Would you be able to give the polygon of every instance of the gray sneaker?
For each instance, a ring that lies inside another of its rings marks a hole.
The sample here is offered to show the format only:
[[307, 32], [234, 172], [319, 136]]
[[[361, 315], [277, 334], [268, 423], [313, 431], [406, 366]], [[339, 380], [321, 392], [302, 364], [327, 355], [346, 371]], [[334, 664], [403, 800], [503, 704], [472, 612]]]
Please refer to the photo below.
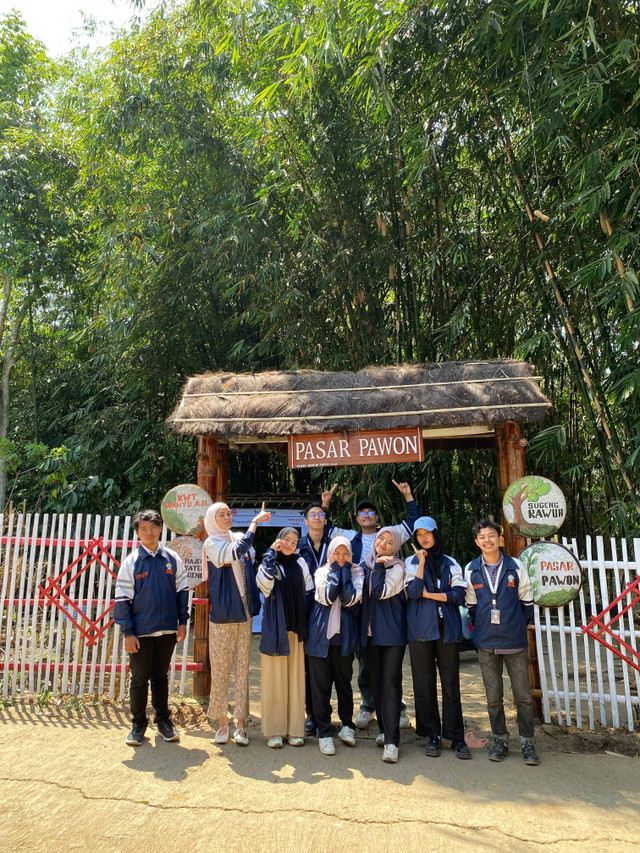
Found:
[[147, 725], [145, 724], [133, 724], [130, 732], [126, 739], [125, 743], [128, 745], [137, 746], [142, 745]]
[[533, 766], [539, 765], [539, 758], [535, 747], [534, 740], [528, 738], [523, 740], [521, 745], [523, 757], [525, 764]]
[[180, 737], [170, 720], [157, 721], [156, 727], [157, 731], [162, 737], [165, 742], [176, 742], [180, 740]]

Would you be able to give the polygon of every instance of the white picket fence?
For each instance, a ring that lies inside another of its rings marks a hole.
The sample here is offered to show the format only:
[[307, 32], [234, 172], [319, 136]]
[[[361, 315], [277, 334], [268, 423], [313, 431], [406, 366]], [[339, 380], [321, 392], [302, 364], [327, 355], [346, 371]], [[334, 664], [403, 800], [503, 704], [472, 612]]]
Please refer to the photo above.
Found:
[[[0, 665], [1, 695], [39, 694], [88, 696], [105, 694], [112, 698], [126, 698], [128, 683], [124, 639], [117, 625], [112, 626], [91, 645], [70, 619], [85, 623], [71, 605], [55, 606], [39, 590], [76, 560], [89, 540], [101, 538], [110, 556], [121, 563], [137, 542], [129, 517], [13, 514], [0, 520], [2, 535], [0, 577], [2, 608], [0, 615]], [[535, 627], [544, 719], [548, 722], [555, 716], [559, 723], [594, 729], [596, 725], [640, 729], [640, 672], [580, 630], [592, 614], [600, 613], [640, 572], [640, 539], [634, 540], [634, 559], [630, 559], [625, 542], [610, 541], [607, 557], [603, 538], [587, 539], [582, 550], [575, 540], [563, 540], [580, 560], [587, 577], [577, 600], [562, 608], [535, 608]], [[66, 590], [69, 599], [92, 621], [113, 603], [115, 580], [102, 564], [94, 561]], [[175, 650], [170, 673], [170, 691], [184, 695], [191, 690], [190, 673], [202, 666], [190, 660], [191, 628], [188, 624], [186, 642]], [[639, 613], [629, 609], [615, 631], [635, 649], [640, 648]], [[86, 556], [65, 579], [87, 564]], [[162, 542], [171, 539], [164, 528]]]
[[[586, 576], [578, 597], [563, 608], [535, 608], [535, 627], [544, 720], [550, 722], [554, 711], [559, 724], [594, 730], [597, 724], [636, 731], [640, 726], [640, 672], [582, 631], [581, 626], [589, 624], [591, 615], [597, 615], [619, 596], [640, 571], [640, 539], [633, 539], [634, 559], [630, 558], [626, 542], [609, 541], [609, 557], [605, 552], [605, 539], [587, 537], [584, 549], [580, 549], [575, 539], [563, 541], [579, 559]], [[636, 606], [628, 610], [612, 627], [612, 631], [636, 650], [640, 647], [638, 626], [640, 607]], [[633, 596], [625, 596], [616, 608], [621, 612], [631, 601]], [[610, 637], [605, 637], [611, 646], [619, 647]]]
[[[125, 698], [128, 684], [124, 638], [118, 626], [113, 625], [91, 645], [72, 620], [86, 628], [84, 618], [66, 601], [61, 608], [45, 598], [39, 588], [58, 576], [81, 555], [90, 540], [101, 538], [108, 554], [120, 564], [138, 543], [129, 517], [116, 517], [22, 514], [3, 517], [0, 513], [0, 527], [2, 531], [0, 639], [0, 672], [2, 697], [24, 694], [71, 695], [107, 695], [111, 698]], [[112, 605], [116, 582], [105, 564], [117, 575], [117, 566], [103, 555], [103, 564], [85, 556], [65, 578], [66, 583], [82, 568], [87, 567], [65, 590], [65, 594], [88, 619], [94, 621]], [[190, 672], [199, 667], [189, 660], [191, 625], [184, 644], [176, 648], [170, 670], [170, 692], [184, 694], [190, 687]], [[103, 626], [113, 615], [112, 609], [99, 626]], [[161, 541], [167, 541], [167, 531], [164, 527]]]

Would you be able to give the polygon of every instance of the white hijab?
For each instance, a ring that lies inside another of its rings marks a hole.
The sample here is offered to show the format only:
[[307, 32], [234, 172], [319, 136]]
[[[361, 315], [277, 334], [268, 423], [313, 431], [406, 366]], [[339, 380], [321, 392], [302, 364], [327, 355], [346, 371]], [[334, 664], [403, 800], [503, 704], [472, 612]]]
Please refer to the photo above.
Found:
[[[220, 527], [215, 519], [219, 510], [228, 507], [224, 502], [216, 502], [209, 507], [206, 514], [204, 524], [208, 537], [203, 544], [202, 565], [202, 574], [204, 582], [208, 580], [208, 572], [206, 552], [208, 546], [228, 545], [236, 542], [240, 535]], [[246, 592], [241, 562], [237, 560], [230, 560], [237, 586], [242, 597], [246, 597]]]

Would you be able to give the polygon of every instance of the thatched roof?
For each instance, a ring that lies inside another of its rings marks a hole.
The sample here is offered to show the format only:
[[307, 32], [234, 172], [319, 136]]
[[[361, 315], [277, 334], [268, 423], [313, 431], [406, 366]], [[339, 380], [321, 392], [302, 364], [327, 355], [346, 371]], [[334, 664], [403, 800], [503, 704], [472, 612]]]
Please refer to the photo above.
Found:
[[239, 443], [293, 435], [406, 427], [468, 427], [472, 425], [494, 426], [509, 419], [521, 422], [541, 421], [551, 404], [542, 393], [528, 363], [509, 359], [492, 361], [369, 367], [358, 372], [274, 371], [250, 374], [206, 373], [190, 378], [185, 385], [182, 398], [168, 421], [175, 431], [187, 435], [202, 434]]

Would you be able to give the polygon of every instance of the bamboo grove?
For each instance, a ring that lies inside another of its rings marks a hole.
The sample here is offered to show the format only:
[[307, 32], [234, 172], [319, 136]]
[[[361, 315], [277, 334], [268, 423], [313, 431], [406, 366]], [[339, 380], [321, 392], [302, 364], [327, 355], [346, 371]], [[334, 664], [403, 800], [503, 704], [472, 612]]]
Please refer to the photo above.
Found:
[[[54, 65], [13, 14], [1, 19], [0, 264], [5, 295], [2, 322], [2, 455], [7, 498], [34, 508], [124, 511], [159, 498], [169, 486], [193, 477], [193, 447], [169, 433], [164, 422], [186, 377], [204, 369], [350, 369], [372, 364], [518, 356], [534, 362], [554, 408], [543, 428], [529, 433], [529, 467], [558, 481], [572, 506], [571, 531], [637, 534], [640, 396], [638, 251], [640, 180], [640, 10], [637, 2], [557, 0], [323, 1], [312, 5], [281, 0], [194, 0], [160, 8], [102, 50], [76, 52]], [[450, 534], [464, 549], [467, 521], [498, 500], [491, 452], [430, 453], [426, 462], [400, 474], [412, 479], [433, 512], [447, 515]], [[328, 472], [292, 474], [280, 458], [246, 453], [232, 460], [231, 490], [317, 491]], [[345, 520], [357, 491], [384, 496], [386, 472], [344, 470], [339, 473]]]

